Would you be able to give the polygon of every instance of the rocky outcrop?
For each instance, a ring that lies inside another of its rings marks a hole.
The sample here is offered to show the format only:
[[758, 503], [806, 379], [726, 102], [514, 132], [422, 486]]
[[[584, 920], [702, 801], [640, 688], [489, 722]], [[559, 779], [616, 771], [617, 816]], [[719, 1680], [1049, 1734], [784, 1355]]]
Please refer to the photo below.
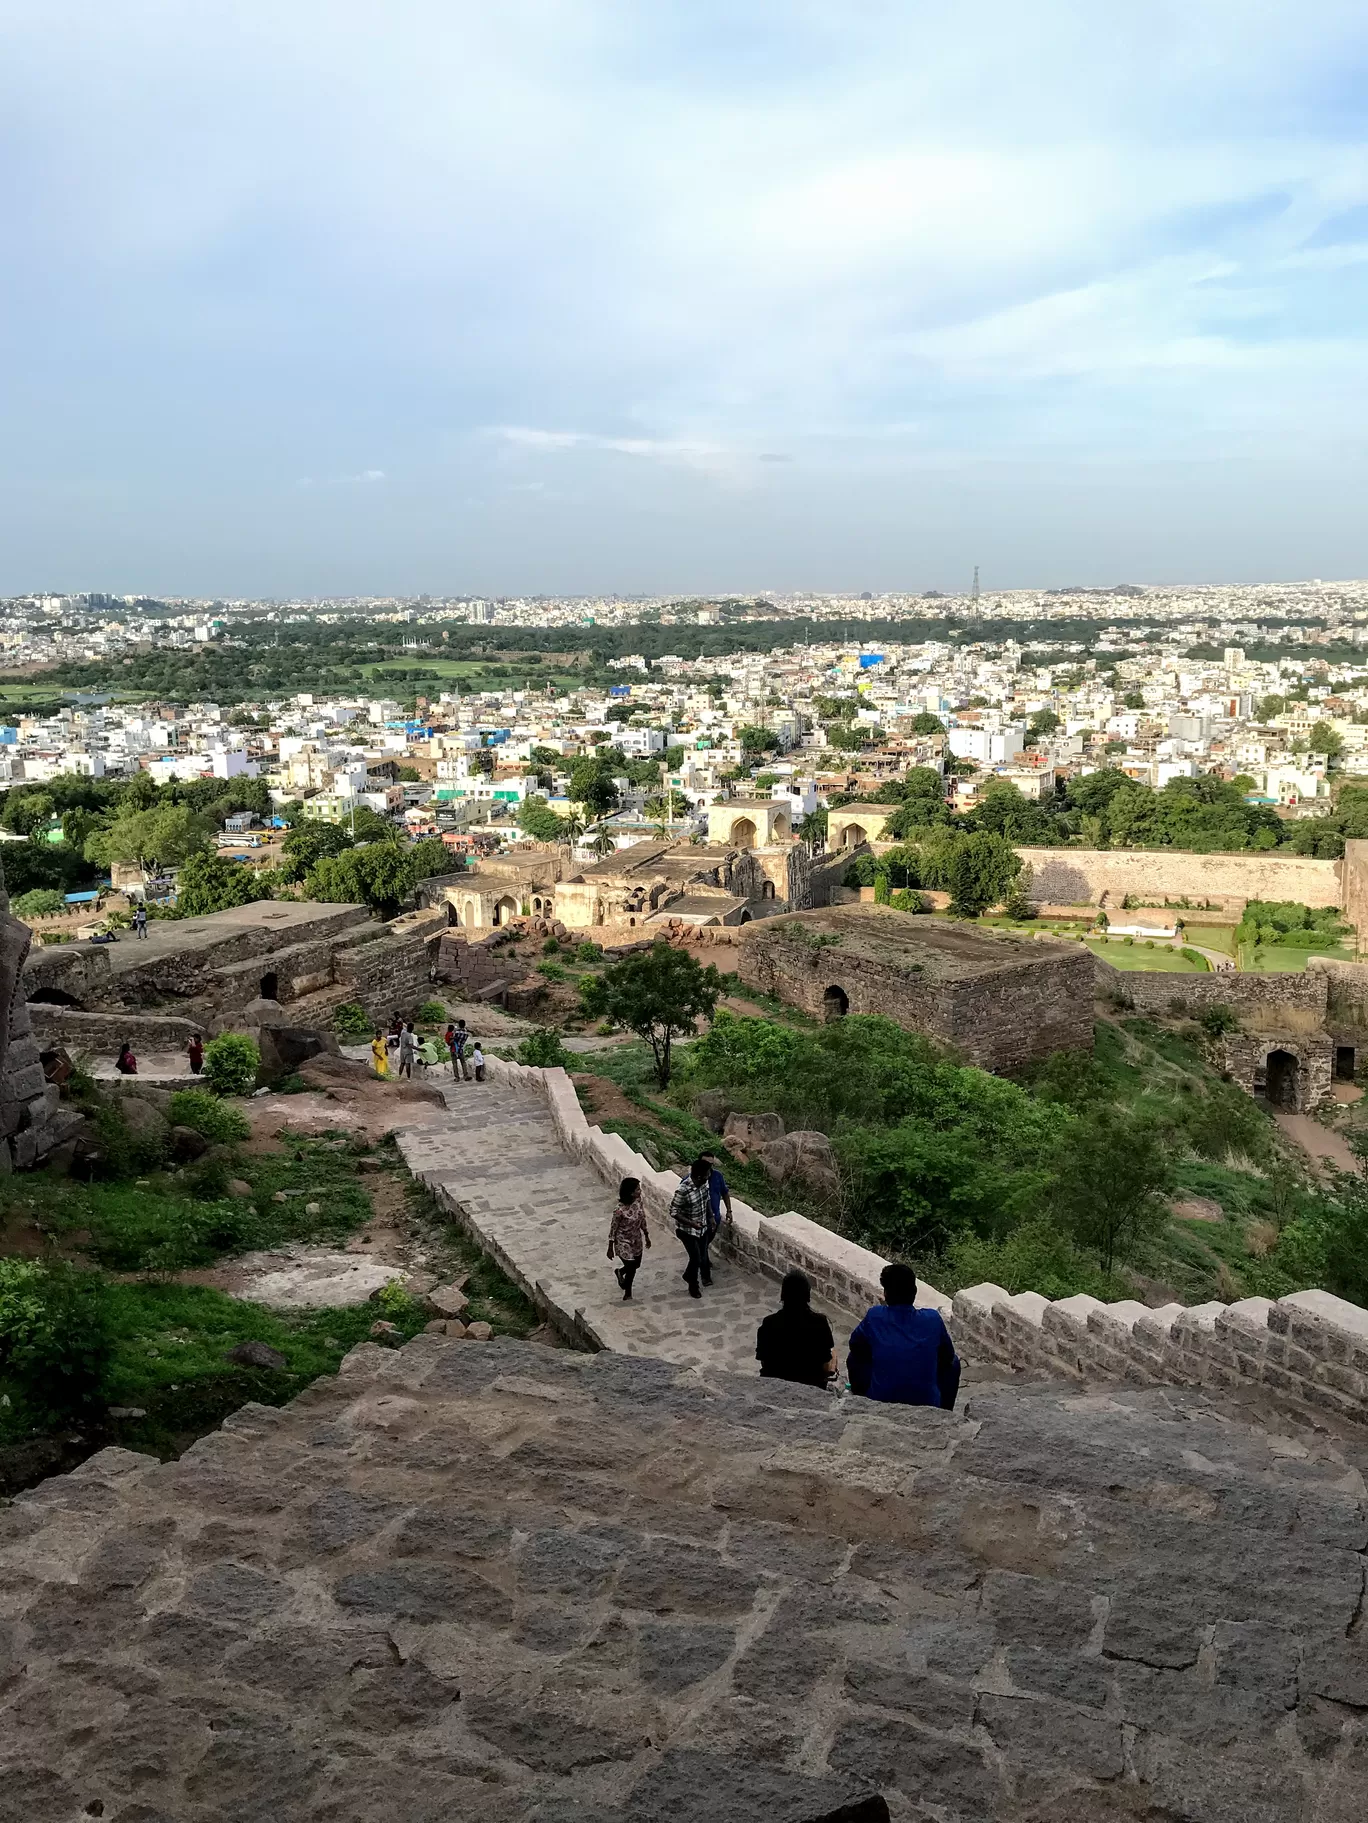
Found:
[[972, 1397], [964, 1414], [892, 1408], [723, 1371], [688, 1375], [663, 1362], [428, 1334], [401, 1349], [364, 1345], [283, 1411], [249, 1405], [171, 1464], [110, 1449], [0, 1511], [2, 1814], [35, 1819], [300, 1817], [341, 1823], [481, 1817], [491, 1823], [873, 1823], [890, 1815], [1040, 1823], [1350, 1823], [1362, 1814], [1368, 1655], [1357, 1628], [1368, 1540], [1359, 1451], [1310, 1434], [1275, 1435], [1197, 1394], [1080, 1396], [1046, 1386], [1003, 1387]]

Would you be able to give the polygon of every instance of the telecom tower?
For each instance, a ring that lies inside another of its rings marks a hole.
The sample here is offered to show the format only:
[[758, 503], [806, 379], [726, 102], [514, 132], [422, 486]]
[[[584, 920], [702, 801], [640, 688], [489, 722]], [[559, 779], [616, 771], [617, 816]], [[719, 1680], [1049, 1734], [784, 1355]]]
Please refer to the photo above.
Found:
[[975, 565], [973, 575], [973, 580], [971, 592], [971, 604], [977, 609], [980, 599], [979, 566]]

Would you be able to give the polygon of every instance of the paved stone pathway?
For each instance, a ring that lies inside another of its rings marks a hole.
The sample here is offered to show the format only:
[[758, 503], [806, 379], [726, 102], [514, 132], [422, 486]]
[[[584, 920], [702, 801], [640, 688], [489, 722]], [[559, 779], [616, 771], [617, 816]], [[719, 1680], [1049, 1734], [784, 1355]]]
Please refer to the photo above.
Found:
[[[452, 1116], [398, 1135], [399, 1147], [412, 1173], [462, 1205], [473, 1229], [492, 1254], [526, 1286], [557, 1286], [556, 1303], [582, 1314], [606, 1347], [625, 1354], [658, 1357], [678, 1364], [755, 1373], [754, 1347], [757, 1324], [778, 1302], [775, 1282], [723, 1258], [715, 1258], [713, 1284], [700, 1301], [690, 1299], [682, 1279], [684, 1252], [673, 1231], [653, 1224], [653, 1248], [646, 1253], [630, 1302], [623, 1301], [605, 1252], [614, 1201], [613, 1190], [587, 1165], [574, 1160], [561, 1147], [546, 1104], [536, 1094], [489, 1082], [443, 1088]], [[852, 1322], [850, 1315], [828, 1308], [842, 1364]]]

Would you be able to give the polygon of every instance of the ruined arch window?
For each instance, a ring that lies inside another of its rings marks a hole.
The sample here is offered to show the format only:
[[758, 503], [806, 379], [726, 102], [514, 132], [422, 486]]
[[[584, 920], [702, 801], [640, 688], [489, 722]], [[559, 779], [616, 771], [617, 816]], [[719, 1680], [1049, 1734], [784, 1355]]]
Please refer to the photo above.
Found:
[[854, 847], [863, 844], [867, 839], [866, 831], [863, 826], [857, 823], [850, 823], [843, 828], [841, 840], [844, 847]]
[[832, 1022], [846, 1016], [849, 1011], [849, 999], [845, 991], [838, 985], [833, 984], [826, 989], [823, 998], [823, 1014], [825, 1022]]
[[732, 845], [744, 849], [752, 848], [756, 845], [757, 831], [754, 821], [749, 818], [741, 818], [734, 823], [731, 830], [730, 839]]
[[275, 971], [269, 971], [261, 977], [259, 985], [259, 997], [263, 999], [278, 1000], [278, 977]]
[[767, 880], [762, 883], [760, 895], [762, 899], [767, 899], [771, 900], [775, 898], [775, 887], [773, 882]]
[[448, 928], [454, 927], [459, 925], [460, 920], [457, 908], [454, 902], [448, 901], [446, 909], [447, 922]]

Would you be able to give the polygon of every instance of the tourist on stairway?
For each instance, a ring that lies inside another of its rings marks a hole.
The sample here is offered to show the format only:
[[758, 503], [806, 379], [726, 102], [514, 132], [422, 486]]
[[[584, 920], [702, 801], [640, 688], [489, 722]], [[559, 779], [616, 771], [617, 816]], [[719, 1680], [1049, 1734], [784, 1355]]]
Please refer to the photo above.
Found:
[[878, 1401], [953, 1408], [959, 1388], [960, 1364], [944, 1322], [936, 1309], [916, 1309], [917, 1280], [911, 1266], [895, 1262], [885, 1266], [880, 1276], [884, 1303], [871, 1309], [852, 1334], [847, 1359], [847, 1375], [851, 1391]]
[[402, 1077], [412, 1078], [414, 1060], [417, 1052], [417, 1039], [412, 1022], [406, 1022], [400, 1030], [398, 1047], [399, 1063], [398, 1073]]
[[720, 1229], [723, 1219], [722, 1210], [725, 1203], [725, 1218], [729, 1223], [732, 1219], [732, 1201], [726, 1179], [717, 1164], [716, 1155], [710, 1148], [699, 1155], [709, 1166], [709, 1184], [710, 1216], [708, 1233], [705, 1238], [702, 1277], [704, 1285], [711, 1284], [711, 1267], [710, 1248]]
[[636, 1178], [624, 1178], [620, 1185], [618, 1203], [611, 1220], [607, 1256], [612, 1259], [615, 1253], [620, 1263], [615, 1269], [615, 1275], [622, 1290], [624, 1301], [631, 1301], [633, 1281], [643, 1258], [643, 1242], [646, 1249], [651, 1246], [646, 1209], [641, 1199], [640, 1184]]
[[772, 1377], [823, 1388], [837, 1375], [835, 1341], [828, 1319], [811, 1309], [811, 1283], [804, 1272], [794, 1269], [785, 1274], [780, 1287], [781, 1310], [766, 1317], [758, 1328], [756, 1350], [762, 1377]]
[[691, 1297], [701, 1299], [700, 1276], [705, 1284], [712, 1281], [707, 1259], [707, 1238], [710, 1224], [711, 1206], [709, 1191], [710, 1167], [706, 1159], [698, 1158], [693, 1162], [688, 1176], [682, 1180], [672, 1199], [670, 1217], [689, 1259], [683, 1275]]
[[486, 1079], [484, 1055], [479, 1039], [472, 1039], [471, 1061], [474, 1072], [474, 1079], [476, 1083], [483, 1083]]

